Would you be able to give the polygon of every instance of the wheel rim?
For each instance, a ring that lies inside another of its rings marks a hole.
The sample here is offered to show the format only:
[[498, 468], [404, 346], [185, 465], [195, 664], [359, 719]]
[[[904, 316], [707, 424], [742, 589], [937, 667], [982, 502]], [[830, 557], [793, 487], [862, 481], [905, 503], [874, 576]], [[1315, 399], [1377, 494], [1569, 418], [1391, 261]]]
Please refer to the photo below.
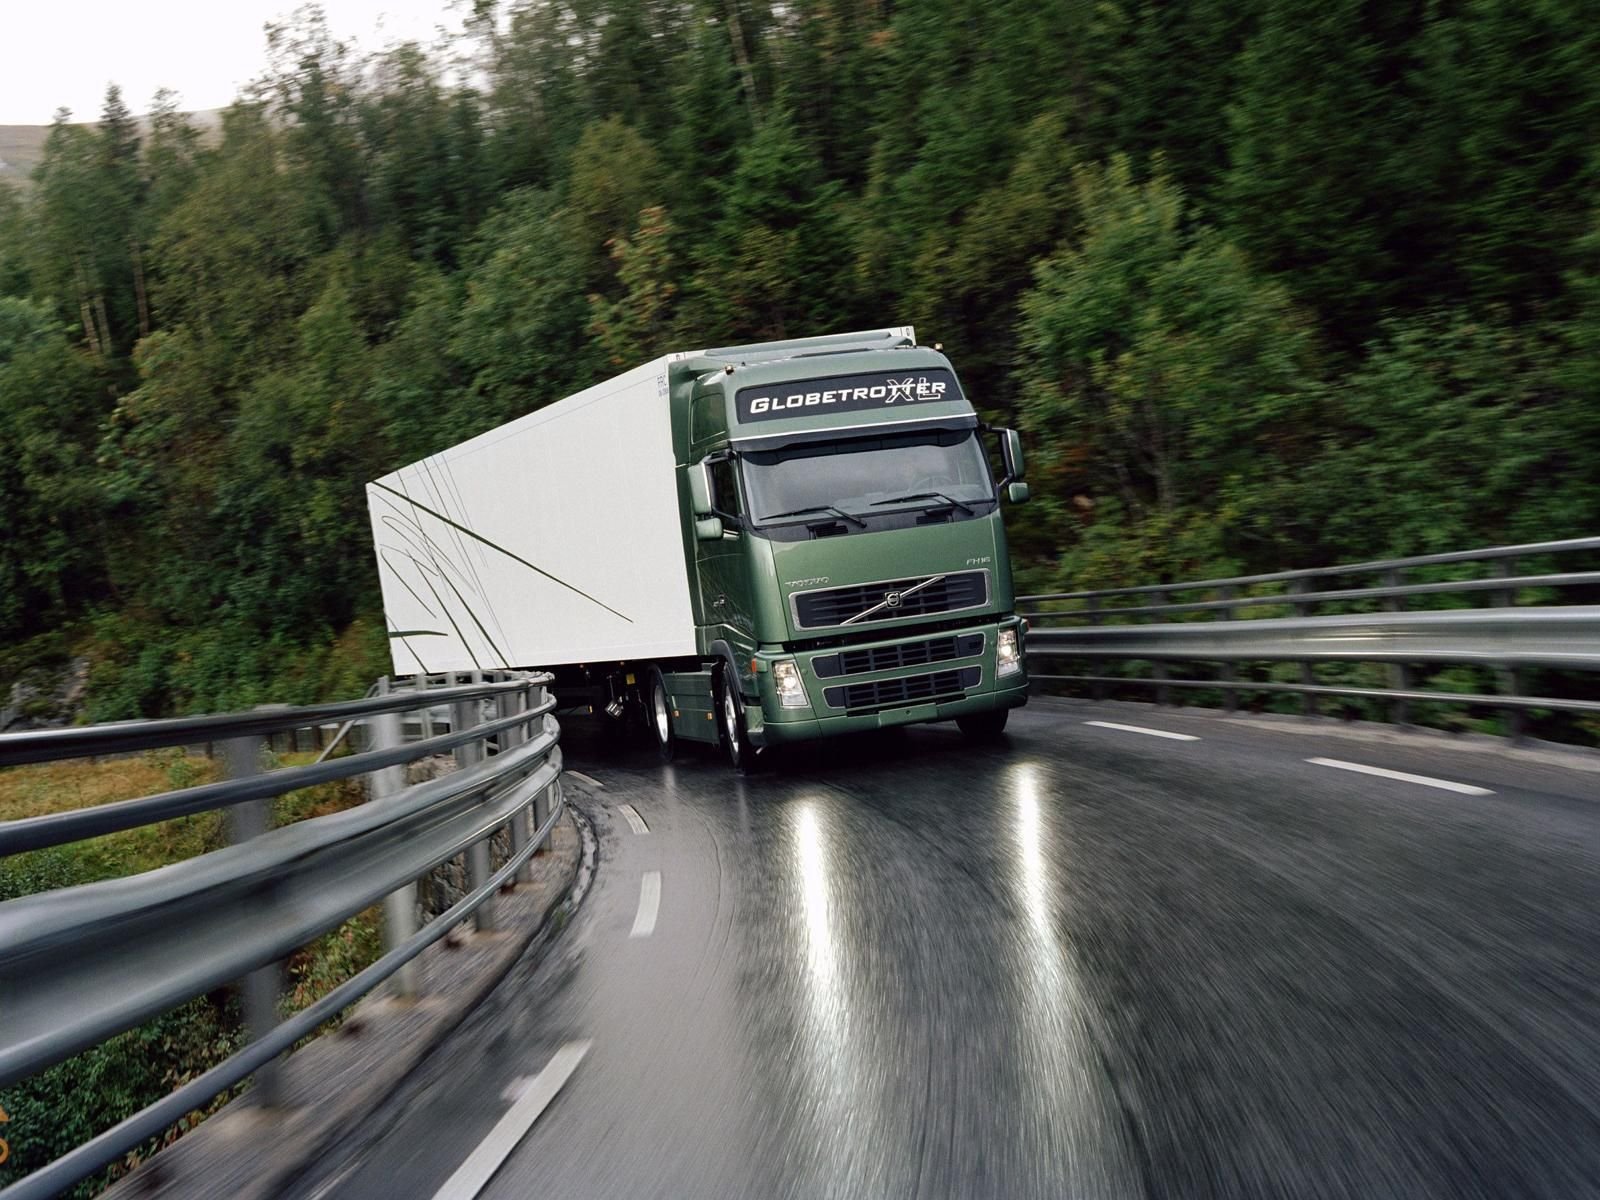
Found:
[[670, 735], [670, 721], [664, 689], [659, 683], [653, 688], [653, 704], [655, 716], [655, 724], [659, 743], [664, 745], [668, 742]]
[[722, 709], [730, 757], [737, 763], [741, 752], [738, 731], [738, 717], [736, 705], [731, 688], [724, 686]]

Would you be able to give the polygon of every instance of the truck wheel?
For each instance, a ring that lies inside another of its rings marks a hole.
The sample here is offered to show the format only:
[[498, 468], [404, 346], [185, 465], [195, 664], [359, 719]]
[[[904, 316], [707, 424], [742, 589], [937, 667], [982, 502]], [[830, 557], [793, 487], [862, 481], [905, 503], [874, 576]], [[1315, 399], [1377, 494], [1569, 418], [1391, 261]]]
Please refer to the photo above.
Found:
[[675, 752], [675, 740], [671, 725], [672, 714], [671, 703], [661, 671], [656, 667], [651, 667], [646, 682], [646, 721], [658, 760], [663, 763], [672, 762]]
[[718, 665], [715, 692], [718, 709], [720, 740], [731, 765], [742, 773], [749, 773], [755, 768], [757, 752], [748, 735], [742, 702], [735, 679], [726, 665]]
[[1000, 737], [1006, 725], [1010, 709], [1000, 709], [961, 716], [956, 719], [958, 727], [967, 738], [974, 741], [992, 741]]

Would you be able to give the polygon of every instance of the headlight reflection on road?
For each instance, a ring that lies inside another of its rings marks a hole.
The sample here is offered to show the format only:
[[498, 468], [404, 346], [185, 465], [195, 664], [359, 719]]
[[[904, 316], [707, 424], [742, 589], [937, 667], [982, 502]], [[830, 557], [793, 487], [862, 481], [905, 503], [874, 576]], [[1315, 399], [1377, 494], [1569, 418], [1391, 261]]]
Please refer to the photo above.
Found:
[[1017, 857], [1016, 887], [1018, 899], [1027, 916], [1028, 928], [1023, 940], [1031, 975], [1032, 1007], [1042, 1017], [1063, 1005], [1076, 1004], [1077, 985], [1068, 968], [1054, 918], [1054, 907], [1059, 889], [1053, 868], [1060, 848], [1049, 844], [1058, 834], [1051, 828], [1043, 797], [1046, 782], [1035, 764], [1019, 763], [1008, 770], [1007, 787], [1015, 799], [1015, 823], [1013, 828]]
[[830, 919], [829, 886], [821, 818], [813, 801], [804, 801], [796, 809], [796, 846], [802, 901], [807, 931], [808, 961], [814, 992], [826, 1001], [826, 1007], [842, 1018], [844, 1008], [839, 992], [833, 935]]
[[1004, 782], [1014, 802], [1013, 836], [1016, 858], [1012, 881], [1016, 899], [1027, 918], [1015, 928], [1020, 959], [1016, 981], [1020, 1046], [1032, 1083], [1029, 1092], [1031, 1110], [1024, 1135], [1072, 1157], [1073, 1147], [1114, 1145], [1117, 1137], [1100, 1096], [1105, 1088], [1092, 1040], [1090, 1012], [1076, 958], [1061, 933], [1061, 918], [1071, 916], [1061, 865], [1071, 854], [1071, 831], [1053, 792], [1062, 785], [1034, 764], [1016, 763], [1007, 769]]
[[832, 902], [838, 865], [827, 803], [806, 797], [791, 810], [795, 868], [806, 943], [804, 973], [799, 982], [805, 993], [805, 1044], [810, 1053], [804, 1068], [805, 1088], [819, 1128], [829, 1130], [830, 1141], [818, 1169], [848, 1172], [862, 1150], [855, 1139], [861, 1135], [865, 1085], [859, 1074], [859, 1047], [855, 1047], [846, 984], [848, 965], [839, 959], [846, 941], [833, 926], [839, 910]]
[[1015, 769], [1011, 785], [1016, 795], [1017, 813], [1015, 830], [1020, 868], [1021, 899], [1034, 932], [1036, 947], [1044, 944], [1055, 945], [1053, 933], [1050, 927], [1046, 869], [1041, 842], [1041, 817], [1035, 768], [1025, 764]]

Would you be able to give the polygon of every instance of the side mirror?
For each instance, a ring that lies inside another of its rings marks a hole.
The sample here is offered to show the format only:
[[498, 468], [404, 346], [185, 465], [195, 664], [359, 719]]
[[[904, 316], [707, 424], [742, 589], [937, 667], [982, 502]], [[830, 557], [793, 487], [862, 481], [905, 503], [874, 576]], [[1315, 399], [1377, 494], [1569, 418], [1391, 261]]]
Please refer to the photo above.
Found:
[[1006, 493], [1009, 500], [1016, 505], [1027, 501], [1031, 494], [1029, 485], [1024, 481], [1013, 481], [1007, 485]]
[[698, 540], [703, 541], [716, 541], [722, 539], [724, 532], [723, 523], [719, 517], [711, 516], [712, 517], [696, 518], [695, 523], [695, 533]]
[[1024, 458], [1020, 436], [1015, 429], [1006, 428], [1001, 430], [1001, 445], [1007, 483], [1021, 479], [1024, 474]]
[[[696, 518], [706, 517], [713, 512], [709, 471], [708, 464], [704, 461], [688, 467], [688, 480], [690, 489], [693, 514]], [[702, 534], [702, 540], [706, 540]]]

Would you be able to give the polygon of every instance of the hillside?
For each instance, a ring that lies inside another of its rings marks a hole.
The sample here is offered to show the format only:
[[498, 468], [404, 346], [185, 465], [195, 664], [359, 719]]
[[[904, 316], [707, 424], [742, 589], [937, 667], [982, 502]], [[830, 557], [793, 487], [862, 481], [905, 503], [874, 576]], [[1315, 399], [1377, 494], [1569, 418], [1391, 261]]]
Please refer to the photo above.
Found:
[[[261, 112], [240, 112], [206, 154], [179, 128], [139, 138], [134, 120], [54, 131], [62, 184], [0, 207], [0, 642], [20, 671], [55, 630], [54, 660], [87, 659], [86, 715], [97, 720], [356, 695], [385, 665], [387, 644], [362, 484], [678, 345], [726, 345], [905, 323], [946, 347], [986, 419], [1025, 435], [1033, 501], [1005, 518], [1019, 591], [1084, 590], [1256, 573], [1591, 534], [1600, 508], [1600, 71], [1600, 26], [1576, 5], [1388, 6], [1279, 0], [1132, 5], [1003, 0], [980, 6], [746, 0], [732, 6], [601, 0], [579, 7], [521, 1], [502, 36], [438, 52], [403, 46], [373, 59], [332, 37], [310, 6], [282, 36]], [[598, 446], [586, 505], [628, 501]], [[44, 130], [0, 130], [0, 154], [25, 171]]]
[[[24, 188], [29, 186], [32, 173], [43, 157], [45, 143], [51, 129], [51, 125], [0, 125], [0, 183], [7, 183]], [[220, 128], [221, 110], [212, 109], [189, 113], [189, 120], [209, 136]], [[98, 127], [95, 123], [79, 123], [90, 130]], [[142, 133], [146, 118], [140, 118]]]
[[0, 181], [25, 184], [42, 157], [45, 139], [50, 126], [7, 125], [0, 127]]

